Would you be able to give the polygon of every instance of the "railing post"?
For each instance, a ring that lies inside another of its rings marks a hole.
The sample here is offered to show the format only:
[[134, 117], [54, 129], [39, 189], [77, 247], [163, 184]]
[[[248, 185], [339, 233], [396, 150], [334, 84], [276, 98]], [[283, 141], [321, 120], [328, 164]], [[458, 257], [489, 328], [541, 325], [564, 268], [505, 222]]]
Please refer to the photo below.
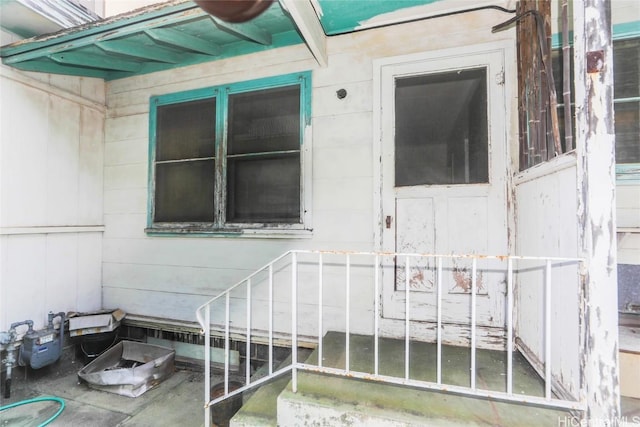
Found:
[[379, 278], [380, 268], [380, 256], [376, 253], [374, 263], [374, 331], [374, 375], [379, 375], [379, 335], [378, 331], [379, 327], [379, 312], [380, 298], [379, 291], [380, 293], [379, 285], [380, 276]]
[[323, 367], [323, 260], [322, 253], [319, 253], [318, 268], [318, 333], [318, 366]]
[[410, 347], [409, 337], [410, 335], [410, 265], [409, 256], [405, 256], [405, 379], [409, 379]]
[[204, 426], [210, 426], [210, 411], [208, 403], [210, 402], [211, 391], [211, 387], [210, 348], [210, 304], [205, 305], [205, 324], [203, 329], [204, 333], [204, 349], [205, 353], [204, 358], [205, 364], [204, 368], [205, 372], [204, 391], [205, 396], [204, 415]]
[[225, 298], [225, 350], [224, 363], [225, 367], [224, 372], [224, 395], [228, 394], [229, 379], [230, 349], [230, 294], [231, 293], [227, 292]]
[[297, 363], [298, 365], [297, 356], [297, 256], [296, 252], [292, 252], [292, 267], [291, 288], [292, 320], [291, 330], [292, 336], [292, 390], [295, 394], [297, 391]]
[[513, 259], [510, 257], [508, 258], [507, 277], [507, 332], [507, 394], [511, 395], [513, 391], [513, 308], [514, 304], [513, 299]]
[[245, 371], [246, 380], [245, 384], [247, 385], [250, 384], [250, 379], [251, 365], [250, 361], [251, 349], [251, 320], [252, 322], [251, 313], [252, 308], [251, 291], [251, 282], [250, 278], [247, 282], [247, 292], [246, 297], [247, 301], [246, 305], [247, 307], [246, 320], [247, 324], [246, 329], [246, 334], [247, 338], [246, 343]]
[[550, 401], [551, 397], [551, 260], [546, 260], [545, 277], [545, 305], [544, 309], [545, 317], [545, 398]]
[[437, 337], [437, 384], [442, 384], [442, 257], [438, 257], [437, 260], [437, 333], [436, 331]]
[[476, 306], [477, 272], [477, 258], [474, 257], [472, 261], [472, 272], [471, 295], [471, 374], [471, 389], [476, 390]]
[[268, 277], [269, 295], [268, 299], [269, 311], [269, 335], [268, 339], [269, 353], [269, 375], [273, 374], [273, 264], [270, 264], [268, 269], [269, 279]]
[[346, 253], [346, 299], [345, 306], [346, 328], [345, 359], [345, 369], [348, 373], [350, 369], [350, 254]]

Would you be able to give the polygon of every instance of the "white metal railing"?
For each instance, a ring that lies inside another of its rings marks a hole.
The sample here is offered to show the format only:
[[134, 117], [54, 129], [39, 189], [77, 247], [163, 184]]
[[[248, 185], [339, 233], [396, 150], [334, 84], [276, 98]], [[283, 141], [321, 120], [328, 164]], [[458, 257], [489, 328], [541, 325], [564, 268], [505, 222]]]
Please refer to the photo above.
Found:
[[[584, 410], [584, 403], [565, 394], [561, 397], [554, 393], [559, 381], [553, 370], [553, 351], [561, 347], [552, 342], [552, 313], [558, 311], [551, 305], [569, 303], [551, 299], [554, 288], [575, 287], [577, 299], [581, 259], [575, 258], [509, 256], [455, 255], [338, 251], [289, 251], [282, 255], [199, 307], [195, 313], [205, 338], [205, 425], [210, 425], [210, 407], [218, 403], [281, 375], [291, 372], [293, 393], [297, 391], [297, 371], [302, 370], [378, 381], [480, 397], [573, 410]], [[464, 263], [466, 273], [470, 270], [466, 292], [470, 301], [470, 315], [456, 320], [456, 325], [465, 324], [469, 331], [468, 346], [470, 351], [469, 386], [449, 384], [443, 380], [443, 329], [446, 325], [443, 308], [446, 304], [447, 271], [451, 271], [451, 264]], [[504, 322], [493, 329], [503, 330], [506, 356], [506, 383], [501, 391], [485, 389], [476, 385], [478, 339], [479, 321], [479, 298], [504, 298]], [[530, 289], [539, 300], [541, 316], [524, 319], [527, 323], [539, 322], [529, 329], [541, 332], [542, 337], [525, 338], [533, 342], [533, 359], [539, 362], [536, 367], [544, 385], [543, 395], [529, 395], [514, 391], [514, 352], [521, 349], [514, 340], [518, 335], [514, 317], [520, 316], [514, 296], [516, 287], [523, 293]], [[403, 316], [394, 320], [403, 324], [404, 354], [396, 360], [404, 360], [404, 376], [389, 375], [380, 373], [380, 340], [385, 337], [381, 307], [386, 304], [404, 305]], [[410, 343], [417, 338], [411, 334], [411, 327], [420, 320], [435, 324], [435, 336], [425, 340], [434, 342], [436, 347], [436, 382], [410, 378]], [[371, 372], [363, 372], [353, 369], [351, 362], [351, 335], [362, 333], [364, 328], [373, 335], [373, 368]], [[224, 394], [210, 400], [211, 383], [210, 351], [212, 335], [224, 337]], [[426, 294], [416, 289], [410, 278], [413, 267], [431, 275], [430, 288], [425, 292], [436, 299], [434, 318], [419, 319], [411, 303]], [[345, 333], [345, 357], [344, 368], [323, 365], [323, 337], [326, 331], [339, 329]], [[286, 342], [295, 351], [302, 342], [316, 346], [317, 363], [300, 362], [296, 351], [291, 352], [291, 362], [284, 366], [274, 367], [274, 343], [276, 339]], [[231, 335], [246, 348], [244, 386], [229, 391]], [[252, 381], [249, 360], [254, 339], [268, 346], [268, 375]], [[358, 301], [358, 309], [352, 301], [354, 282], [357, 295], [372, 294], [369, 309], [363, 309], [362, 301]], [[327, 300], [324, 294], [338, 287], [344, 292], [343, 304]], [[343, 310], [344, 323], [338, 328], [330, 310]], [[491, 275], [502, 278], [502, 287], [492, 288], [487, 285]], [[396, 297], [395, 303], [384, 296], [383, 288], [391, 286]], [[561, 349], [575, 353], [576, 361], [579, 349]], [[370, 322], [362, 322], [368, 315]], [[404, 268], [404, 275], [397, 273]], [[577, 373], [579, 366], [572, 366]], [[558, 389], [565, 389], [561, 382]]]

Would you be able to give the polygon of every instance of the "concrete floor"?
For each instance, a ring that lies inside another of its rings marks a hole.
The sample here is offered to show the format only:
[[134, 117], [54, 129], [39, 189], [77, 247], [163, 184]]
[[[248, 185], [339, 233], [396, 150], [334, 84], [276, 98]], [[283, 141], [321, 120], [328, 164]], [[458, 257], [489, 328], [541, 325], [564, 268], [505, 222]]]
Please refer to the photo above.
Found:
[[[132, 398], [92, 389], [78, 380], [77, 373], [84, 365], [81, 360], [75, 358], [72, 351], [67, 351], [61, 360], [50, 366], [37, 370], [19, 367], [14, 369], [11, 397], [7, 399], [0, 395], [0, 406], [42, 396], [54, 396], [64, 399], [66, 406], [60, 416], [52, 422], [49, 426], [133, 427], [162, 426], [203, 427], [203, 400], [204, 378], [203, 373], [185, 368], [177, 368], [172, 376], [137, 398]], [[526, 409], [528, 423], [521, 417], [515, 424], [512, 409], [494, 404], [479, 404], [476, 400], [456, 398], [436, 393], [430, 396], [428, 406], [418, 404], [417, 415], [426, 421], [439, 411], [454, 411], [448, 415], [443, 413], [434, 418], [447, 419], [458, 419], [466, 413], [477, 420], [480, 413], [488, 413], [485, 420], [475, 424], [492, 426], [531, 425], [557, 425], [558, 413]], [[391, 396], [391, 406], [401, 410], [410, 400], [399, 390], [390, 393], [388, 388], [377, 390], [381, 386], [359, 381], [346, 384], [348, 380], [340, 378], [329, 378], [328, 383], [313, 374], [299, 376], [299, 394], [291, 396], [288, 386], [289, 399], [307, 399], [313, 395], [315, 402], [322, 393], [320, 389], [330, 389], [334, 398], [339, 396], [342, 401], [353, 400], [354, 404], [368, 411], [381, 406]], [[59, 404], [52, 402], [42, 402], [21, 406], [0, 412], [0, 427], [16, 426], [23, 427], [40, 425], [57, 411]], [[627, 426], [640, 425], [640, 399], [622, 398], [622, 414]], [[340, 352], [332, 352], [335, 360], [325, 357], [326, 366], [340, 366], [343, 362]], [[449, 379], [451, 383], [466, 382], [466, 378], [457, 378], [457, 374]], [[403, 369], [397, 362], [385, 365], [391, 370]], [[340, 335], [326, 337], [325, 342], [337, 339], [336, 345], [340, 345]], [[423, 393], [409, 389], [408, 393], [421, 394], [415, 399], [424, 402]], [[491, 374], [487, 372], [482, 377], [488, 381], [488, 388], [493, 388], [490, 380]], [[221, 380], [220, 376], [212, 377], [212, 385]], [[522, 384], [529, 382], [525, 375], [518, 382]], [[369, 365], [369, 360], [356, 362], [352, 363]], [[523, 412], [516, 412], [518, 417], [523, 416]]]
[[[48, 426], [109, 427], [135, 427], [162, 426], [201, 427], [204, 422], [203, 403], [204, 373], [178, 368], [172, 375], [157, 386], [136, 398], [127, 397], [112, 393], [90, 389], [87, 384], [78, 382], [77, 372], [84, 366], [82, 362], [71, 357], [64, 357], [54, 364], [37, 370], [33, 370], [20, 367], [14, 368], [10, 399], [0, 397], [1, 406], [42, 396], [55, 396], [63, 399], [66, 405], [62, 413]], [[0, 427], [30, 427], [39, 425], [44, 422], [56, 412], [60, 405], [55, 402], [38, 402], [17, 407], [0, 412]]]

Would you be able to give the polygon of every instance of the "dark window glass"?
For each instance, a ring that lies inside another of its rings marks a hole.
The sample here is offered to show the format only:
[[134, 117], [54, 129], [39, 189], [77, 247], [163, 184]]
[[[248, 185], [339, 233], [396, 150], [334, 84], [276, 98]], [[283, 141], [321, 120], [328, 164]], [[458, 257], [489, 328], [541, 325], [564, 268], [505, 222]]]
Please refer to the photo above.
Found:
[[[617, 40], [613, 42], [614, 100], [615, 136], [616, 144], [616, 163], [622, 164], [627, 163], [640, 163], [640, 99], [640, 40], [636, 38], [627, 40]], [[557, 48], [552, 54], [554, 77], [559, 104], [563, 104], [562, 93], [562, 75], [561, 51]], [[559, 122], [561, 137], [564, 137], [563, 105], [558, 111]], [[573, 91], [573, 68], [570, 75], [572, 81], [571, 90]], [[572, 119], [575, 119], [574, 108], [572, 103]], [[573, 67], [573, 52], [571, 48], [570, 53]], [[574, 100], [573, 93], [571, 99], [573, 104]]]
[[162, 161], [195, 158], [213, 157], [215, 150], [215, 140], [216, 98], [159, 106], [157, 112], [156, 161]]
[[287, 154], [270, 157], [262, 157], [234, 158], [228, 160], [228, 200], [227, 221], [234, 222], [283, 223], [300, 223], [300, 162], [298, 154]]
[[216, 101], [214, 97], [208, 99], [158, 106], [157, 111], [157, 119], [155, 187], [155, 205], [154, 222], [212, 222], [214, 218], [215, 141]]
[[229, 95], [229, 127], [227, 149], [227, 222], [289, 223], [300, 223], [300, 86], [294, 86], [247, 93]]
[[198, 161], [161, 163], [156, 165], [155, 222], [212, 222], [214, 218], [214, 160], [199, 160]]
[[614, 41], [613, 46], [614, 76], [614, 107], [616, 150], [616, 163], [640, 163], [640, 98], [640, 51], [640, 39]]
[[488, 182], [488, 141], [486, 69], [482, 68], [402, 78], [396, 79], [395, 98], [395, 186], [403, 186], [434, 184], [456, 184]]

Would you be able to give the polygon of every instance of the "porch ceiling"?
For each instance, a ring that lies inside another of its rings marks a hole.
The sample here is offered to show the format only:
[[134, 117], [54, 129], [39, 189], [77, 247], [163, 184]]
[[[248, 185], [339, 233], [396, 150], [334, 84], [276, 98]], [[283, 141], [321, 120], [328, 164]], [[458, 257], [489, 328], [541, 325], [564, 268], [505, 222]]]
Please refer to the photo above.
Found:
[[321, 65], [327, 64], [324, 49], [326, 35], [334, 35], [352, 31], [368, 20], [401, 9], [426, 5], [444, 0], [361, 0], [340, 1], [332, 0], [277, 0], [262, 14], [249, 22], [238, 24], [227, 23], [206, 13], [190, 0], [173, 0], [95, 22], [20, 41], [0, 48], [0, 56], [4, 64], [21, 70], [101, 78], [111, 80], [220, 59], [306, 42], [313, 54]]

